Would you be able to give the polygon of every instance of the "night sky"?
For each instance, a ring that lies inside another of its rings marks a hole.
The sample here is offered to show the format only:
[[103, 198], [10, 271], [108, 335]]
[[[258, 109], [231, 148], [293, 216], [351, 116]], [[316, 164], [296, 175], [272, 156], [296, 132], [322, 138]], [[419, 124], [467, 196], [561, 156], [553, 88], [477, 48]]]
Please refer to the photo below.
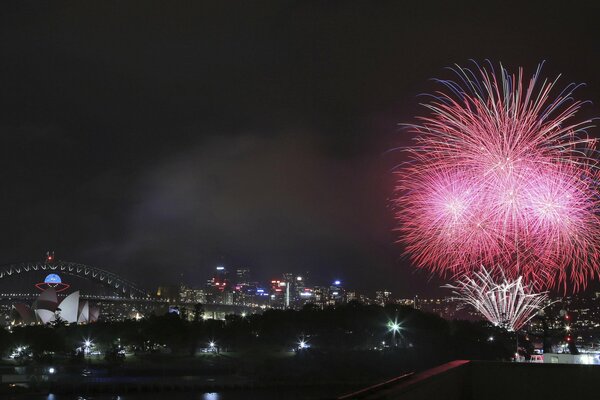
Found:
[[146, 286], [183, 281], [200, 286], [216, 265], [251, 268], [259, 280], [288, 271], [311, 271], [314, 284], [338, 278], [365, 292], [385, 287], [398, 296], [437, 293], [441, 281], [413, 270], [397, 243], [389, 200], [393, 192], [392, 168], [402, 161], [400, 152], [389, 150], [409, 143], [409, 134], [399, 129], [398, 123], [414, 122], [414, 116], [423, 112], [418, 94], [436, 89], [431, 77], [451, 77], [444, 66], [489, 58], [512, 69], [522, 65], [530, 74], [539, 62], [546, 59], [545, 74], [551, 77], [563, 72], [562, 83], [585, 82], [588, 86], [577, 93], [597, 104], [585, 107], [585, 113], [600, 116], [600, 4], [579, 7], [576, 2], [533, 5], [473, 2], [460, 8], [441, 2], [257, 1], [136, 2], [122, 1], [4, 2], [0, 5], [0, 173], [3, 190], [0, 196], [0, 263], [41, 259], [48, 248], [56, 251], [58, 258], [103, 267]]

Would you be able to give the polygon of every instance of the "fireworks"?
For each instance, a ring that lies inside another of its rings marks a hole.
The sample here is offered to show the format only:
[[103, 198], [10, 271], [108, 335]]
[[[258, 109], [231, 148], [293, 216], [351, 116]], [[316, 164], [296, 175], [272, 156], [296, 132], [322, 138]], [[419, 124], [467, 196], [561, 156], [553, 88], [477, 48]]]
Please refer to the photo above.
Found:
[[521, 277], [511, 281], [503, 277], [500, 284], [495, 282], [494, 275], [483, 268], [475, 273], [473, 278], [465, 277], [454, 286], [449, 284], [445, 287], [454, 290], [457, 299], [472, 306], [478, 311], [489, 321], [495, 325], [511, 331], [518, 331], [541, 309], [548, 303], [548, 297], [546, 292], [538, 293], [532, 293], [528, 286], [524, 285]]
[[587, 136], [585, 130], [591, 126], [591, 120], [577, 120], [576, 115], [582, 103], [571, 96], [577, 87], [572, 84], [553, 97], [556, 81], [539, 81], [540, 67], [527, 83], [520, 68], [517, 75], [511, 75], [502, 67], [497, 75], [491, 65], [487, 68], [479, 67], [474, 71], [457, 67], [458, 81], [439, 81], [448, 92], [439, 91], [425, 106], [430, 112], [409, 128], [416, 134], [416, 145], [408, 149], [409, 161], [397, 172], [398, 182], [397, 216], [401, 238], [416, 265], [442, 275], [455, 277], [474, 273], [483, 265], [503, 265], [502, 273], [510, 280], [521, 278], [539, 289], [570, 285], [574, 291], [585, 286], [588, 280], [599, 275], [600, 221], [598, 215], [599, 199], [596, 186], [598, 170], [595, 158], [595, 140]]

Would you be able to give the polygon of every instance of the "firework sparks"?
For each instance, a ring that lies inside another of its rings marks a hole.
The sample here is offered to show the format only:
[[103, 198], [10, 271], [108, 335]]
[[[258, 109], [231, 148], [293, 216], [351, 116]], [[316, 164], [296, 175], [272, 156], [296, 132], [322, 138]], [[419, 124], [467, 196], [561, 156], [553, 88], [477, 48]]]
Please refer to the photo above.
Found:
[[540, 67], [527, 83], [520, 68], [517, 75], [510, 75], [503, 67], [497, 75], [490, 64], [489, 69], [479, 67], [475, 72], [458, 67], [455, 71], [460, 81], [440, 81], [449, 93], [439, 91], [427, 105], [429, 114], [410, 127], [416, 135], [416, 144], [408, 149], [409, 161], [398, 172], [397, 216], [401, 238], [416, 265], [444, 276], [460, 276], [476, 272], [481, 265], [502, 265], [505, 276], [510, 279], [521, 278], [539, 290], [569, 284], [576, 291], [599, 274], [600, 226], [597, 186], [598, 170], [595, 155], [595, 140], [588, 137], [585, 130], [591, 126], [591, 120], [576, 120], [576, 114], [583, 102], [572, 98], [576, 85], [570, 85], [555, 96], [551, 96], [557, 80], [539, 82]]
[[538, 293], [533, 293], [528, 286], [524, 284], [521, 277], [514, 280], [508, 280], [504, 277], [499, 284], [494, 277], [496, 275], [483, 268], [472, 277], [465, 277], [454, 285], [446, 285], [445, 287], [453, 290], [456, 299], [473, 307], [489, 321], [495, 325], [511, 331], [518, 331], [540, 310], [549, 304], [549, 299], [546, 292]]

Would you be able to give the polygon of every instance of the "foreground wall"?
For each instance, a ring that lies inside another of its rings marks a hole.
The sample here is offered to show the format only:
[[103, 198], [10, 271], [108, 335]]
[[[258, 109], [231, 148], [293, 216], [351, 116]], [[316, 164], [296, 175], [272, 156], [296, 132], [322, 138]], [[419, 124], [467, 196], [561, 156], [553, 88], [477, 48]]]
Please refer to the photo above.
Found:
[[472, 394], [471, 399], [521, 399], [525, 400], [574, 399], [600, 399], [600, 366], [592, 365], [562, 364], [513, 363], [481, 362], [474, 362], [470, 364], [469, 378]]
[[400, 400], [419, 400], [423, 399], [450, 400], [494, 400], [498, 399], [525, 400], [576, 399], [600, 399], [600, 366], [592, 365], [557, 364], [462, 361], [458, 360], [408, 377], [392, 384], [380, 386], [343, 396], [339, 399]]

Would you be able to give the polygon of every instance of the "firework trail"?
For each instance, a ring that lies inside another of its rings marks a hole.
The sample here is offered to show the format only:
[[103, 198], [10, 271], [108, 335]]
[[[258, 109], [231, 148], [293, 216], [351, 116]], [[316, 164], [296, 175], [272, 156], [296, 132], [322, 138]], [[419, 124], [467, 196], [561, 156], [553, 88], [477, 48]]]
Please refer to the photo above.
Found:
[[478, 311], [489, 321], [495, 325], [511, 331], [518, 331], [540, 310], [550, 304], [547, 292], [537, 293], [532, 293], [528, 286], [524, 285], [521, 277], [514, 280], [501, 279], [501, 283], [497, 283], [494, 274], [483, 268], [471, 278], [466, 276], [454, 285], [446, 285], [445, 287], [453, 290], [456, 299], [472, 306]]
[[599, 274], [600, 227], [595, 139], [588, 137], [585, 130], [591, 126], [591, 120], [577, 120], [576, 115], [583, 103], [571, 97], [577, 86], [572, 83], [554, 96], [556, 81], [539, 80], [541, 65], [531, 79], [525, 81], [521, 68], [517, 75], [511, 75], [502, 66], [497, 74], [491, 65], [487, 68], [477, 67], [474, 71], [459, 67], [453, 70], [458, 77], [457, 81], [439, 81], [446, 90], [437, 92], [427, 104], [428, 114], [410, 127], [415, 136], [415, 145], [407, 149], [409, 161], [397, 171], [396, 217], [399, 223], [400, 237], [415, 265], [443, 276], [459, 277], [477, 272], [481, 265], [503, 265], [502, 273], [511, 281], [518, 278], [540, 290], [560, 286], [577, 291]]

